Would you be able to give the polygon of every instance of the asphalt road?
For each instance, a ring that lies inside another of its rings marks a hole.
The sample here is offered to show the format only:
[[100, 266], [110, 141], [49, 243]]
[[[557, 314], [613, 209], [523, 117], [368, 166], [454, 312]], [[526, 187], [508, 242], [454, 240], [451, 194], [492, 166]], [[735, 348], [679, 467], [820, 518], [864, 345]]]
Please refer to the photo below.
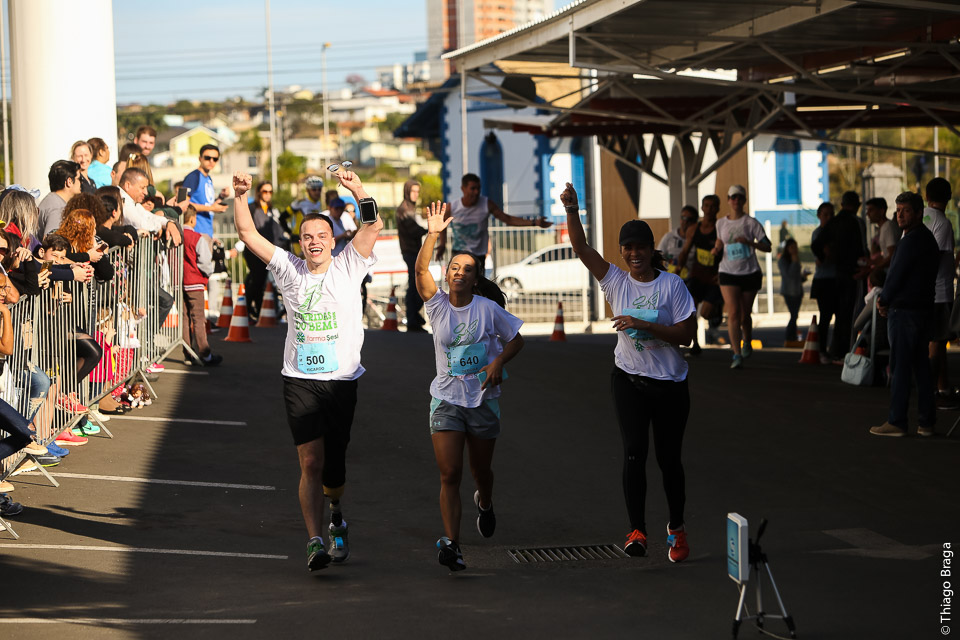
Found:
[[[161, 398], [131, 416], [164, 420], [113, 419], [108, 424], [116, 438], [98, 438], [73, 452], [58, 469], [60, 488], [51, 488], [40, 475], [18, 476], [13, 497], [28, 508], [14, 520], [21, 540], [0, 536], [0, 638], [317, 638], [636, 638], [728, 638], [739, 594], [725, 572], [725, 515], [730, 511], [771, 521], [762, 542], [781, 593], [802, 638], [941, 638], [942, 545], [959, 541], [956, 476], [960, 437], [942, 437], [959, 413], [941, 413], [937, 437], [892, 439], [870, 436], [866, 429], [885, 420], [887, 390], [854, 388], [839, 383], [839, 367], [797, 365], [797, 353], [757, 352], [740, 372], [728, 370], [729, 352], [709, 350], [691, 363], [692, 407], [686, 436], [687, 524], [692, 553], [688, 562], [673, 566], [666, 560], [666, 506], [654, 459], [648, 460], [650, 557], [517, 565], [508, 549], [622, 543], [628, 528], [620, 482], [621, 449], [609, 395], [613, 335], [573, 336], [565, 344], [532, 337], [510, 370], [502, 401], [503, 429], [495, 460], [498, 527], [495, 538], [483, 540], [473, 527], [473, 509], [465, 506], [462, 543], [468, 570], [452, 575], [437, 563], [434, 542], [442, 532], [437, 503], [438, 479], [426, 423], [433, 363], [430, 336], [368, 331], [357, 414], [348, 459], [348, 485], [343, 507], [351, 530], [351, 560], [312, 575], [305, 570], [305, 535], [297, 500], [298, 467], [283, 412], [279, 372], [283, 329], [253, 329], [253, 344], [212, 342], [226, 358], [220, 369], [196, 371], [172, 361], [156, 386]], [[473, 488], [468, 476], [461, 490], [469, 506]], [[777, 610], [770, 591], [763, 597], [768, 614]], [[768, 619], [766, 628], [782, 634], [782, 624]], [[752, 628], [743, 627], [740, 637], [758, 637]]]

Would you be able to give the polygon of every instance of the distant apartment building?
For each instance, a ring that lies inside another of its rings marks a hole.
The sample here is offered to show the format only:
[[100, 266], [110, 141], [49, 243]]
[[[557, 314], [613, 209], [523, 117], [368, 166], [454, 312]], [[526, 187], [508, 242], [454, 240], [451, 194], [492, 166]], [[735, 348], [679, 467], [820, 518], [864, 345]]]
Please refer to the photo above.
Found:
[[[430, 80], [438, 84], [450, 75], [450, 70], [447, 63], [439, 58], [442, 54], [497, 35], [513, 28], [541, 18], [553, 9], [553, 0], [427, 0], [427, 36], [428, 44], [427, 57], [430, 67]], [[458, 15], [458, 8], [462, 10], [462, 16]]]
[[430, 64], [427, 58], [427, 51], [414, 53], [414, 61], [410, 63], [396, 63], [392, 65], [377, 67], [375, 70], [377, 81], [382, 87], [399, 91], [404, 91], [412, 85], [424, 84], [430, 82]]

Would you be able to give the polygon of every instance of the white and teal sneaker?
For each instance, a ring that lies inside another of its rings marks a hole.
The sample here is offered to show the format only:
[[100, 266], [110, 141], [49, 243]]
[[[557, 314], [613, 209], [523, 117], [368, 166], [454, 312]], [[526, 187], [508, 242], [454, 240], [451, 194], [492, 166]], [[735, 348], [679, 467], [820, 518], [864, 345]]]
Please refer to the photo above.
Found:
[[347, 560], [350, 556], [348, 541], [348, 528], [347, 523], [344, 519], [339, 527], [332, 523], [329, 526], [329, 543], [330, 549], [329, 554], [333, 563], [341, 563]]

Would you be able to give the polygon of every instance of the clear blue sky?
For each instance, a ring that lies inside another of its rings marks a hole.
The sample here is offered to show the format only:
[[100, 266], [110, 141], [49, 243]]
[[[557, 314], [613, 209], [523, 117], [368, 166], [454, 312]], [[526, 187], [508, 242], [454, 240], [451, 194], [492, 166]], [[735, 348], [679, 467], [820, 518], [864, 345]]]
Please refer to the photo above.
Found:
[[[113, 0], [118, 103], [167, 103], [180, 99], [220, 99], [236, 95], [254, 97], [267, 84], [265, 4], [262, 0], [165, 0], [160, 2], [141, 0]], [[322, 0], [271, 0], [274, 83], [278, 89], [294, 84], [317, 90], [321, 87], [320, 52], [323, 41], [332, 43], [327, 55], [329, 89], [344, 87], [347, 74], [357, 73], [372, 81], [375, 66], [412, 61], [414, 52], [426, 50], [426, 0], [356, 0], [345, 2]]]

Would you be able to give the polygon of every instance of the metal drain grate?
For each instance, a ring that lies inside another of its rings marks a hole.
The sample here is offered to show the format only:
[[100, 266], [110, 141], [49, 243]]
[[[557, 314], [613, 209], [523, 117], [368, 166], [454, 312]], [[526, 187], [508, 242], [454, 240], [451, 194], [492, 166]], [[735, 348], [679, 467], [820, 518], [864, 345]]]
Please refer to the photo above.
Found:
[[616, 545], [590, 545], [587, 546], [547, 547], [541, 548], [509, 549], [508, 554], [517, 564], [526, 564], [552, 562], [596, 560], [606, 560], [626, 558], [631, 557]]

